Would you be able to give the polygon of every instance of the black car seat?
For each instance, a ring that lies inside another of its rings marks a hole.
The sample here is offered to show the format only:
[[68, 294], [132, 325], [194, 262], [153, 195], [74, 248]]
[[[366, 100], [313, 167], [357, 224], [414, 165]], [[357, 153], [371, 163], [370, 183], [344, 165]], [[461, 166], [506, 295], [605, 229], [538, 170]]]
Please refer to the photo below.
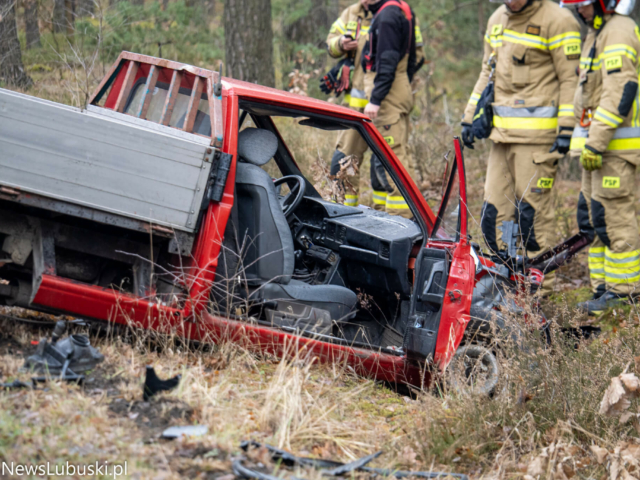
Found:
[[264, 129], [248, 128], [240, 132], [238, 139], [238, 160], [236, 168], [236, 213], [231, 215], [230, 222], [235, 230], [237, 250], [241, 252], [238, 259], [239, 266], [235, 267], [238, 283], [247, 284], [249, 301], [266, 301], [278, 304], [270, 314], [272, 318], [283, 318], [288, 310], [293, 316], [310, 316], [315, 319], [339, 321], [354, 317], [357, 295], [347, 288], [334, 285], [312, 285], [293, 279], [294, 265], [294, 244], [291, 230], [284, 215], [271, 176], [260, 167], [268, 162], [274, 155], [278, 147], [278, 140], [274, 133]]

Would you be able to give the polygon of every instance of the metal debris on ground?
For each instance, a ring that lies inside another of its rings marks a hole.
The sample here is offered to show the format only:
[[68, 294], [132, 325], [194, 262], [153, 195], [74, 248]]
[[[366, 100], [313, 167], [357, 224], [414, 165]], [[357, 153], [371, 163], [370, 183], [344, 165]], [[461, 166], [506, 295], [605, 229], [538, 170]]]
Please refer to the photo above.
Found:
[[14, 380], [13, 382], [4, 383], [0, 384], [0, 388], [7, 389], [16, 389], [29, 388], [33, 388], [33, 386], [26, 383], [18, 380]]
[[[383, 453], [380, 451], [347, 464], [330, 460], [318, 459], [306, 457], [298, 457], [288, 452], [266, 444], [262, 444], [254, 441], [243, 441], [240, 446], [245, 451], [254, 448], [264, 448], [271, 454], [271, 460], [288, 467], [311, 467], [320, 469], [323, 476], [341, 476], [358, 471], [365, 472], [373, 476], [404, 478], [412, 477], [428, 479], [445, 478], [449, 477], [461, 480], [468, 480], [467, 476], [463, 474], [444, 472], [418, 471], [407, 471], [366, 467], [368, 463]], [[247, 467], [242, 463], [242, 458], [233, 462], [233, 470], [236, 475], [243, 478], [254, 480], [277, 480], [275, 477]], [[292, 480], [300, 480], [293, 477]]]
[[143, 392], [143, 399], [145, 402], [158, 393], [164, 391], [168, 391], [177, 387], [182, 376], [179, 374], [172, 378], [165, 380], [158, 378], [153, 366], [146, 366], [146, 374]]
[[164, 430], [161, 436], [166, 439], [175, 439], [181, 437], [193, 437], [200, 436], [204, 435], [208, 433], [208, 427], [203, 425], [194, 425], [190, 426], [175, 426], [168, 428]]
[[52, 334], [50, 341], [45, 338], [41, 339], [34, 355], [27, 357], [23, 369], [43, 374], [44, 375], [31, 378], [34, 384], [47, 381], [52, 375], [66, 381], [80, 383], [84, 382], [84, 377], [81, 373], [91, 370], [104, 360], [104, 356], [90, 344], [90, 339], [86, 335], [73, 334], [61, 339], [66, 330], [67, 322], [58, 320]]

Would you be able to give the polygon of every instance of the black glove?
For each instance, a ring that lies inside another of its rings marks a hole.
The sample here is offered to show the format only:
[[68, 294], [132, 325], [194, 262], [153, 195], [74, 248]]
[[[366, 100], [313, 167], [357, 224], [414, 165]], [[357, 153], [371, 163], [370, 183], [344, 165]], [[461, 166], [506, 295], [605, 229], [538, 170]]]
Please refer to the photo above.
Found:
[[560, 132], [551, 148], [549, 152], [551, 153], [555, 151], [559, 153], [564, 155], [568, 152], [570, 148], [571, 136], [571, 131], [563, 133], [563, 130], [569, 130], [571, 129], [561, 128]]
[[348, 88], [350, 80], [350, 69], [353, 68], [353, 59], [347, 57], [336, 64], [325, 76], [320, 79], [320, 88], [324, 93], [328, 95], [335, 91], [338, 97], [338, 95]]
[[470, 149], [474, 149], [474, 145], [473, 145], [475, 140], [471, 124], [466, 123], [462, 123], [462, 130], [461, 134], [464, 145]]
[[339, 68], [336, 66], [329, 71], [325, 76], [320, 79], [320, 87], [321, 91], [328, 95], [332, 93], [336, 88], [338, 84], [338, 78]]

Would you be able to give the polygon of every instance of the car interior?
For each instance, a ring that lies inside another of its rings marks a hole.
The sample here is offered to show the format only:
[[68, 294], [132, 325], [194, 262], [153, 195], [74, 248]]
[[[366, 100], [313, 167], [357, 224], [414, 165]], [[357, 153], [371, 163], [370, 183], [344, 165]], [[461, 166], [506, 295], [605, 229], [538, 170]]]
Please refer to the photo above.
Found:
[[[422, 228], [414, 221], [364, 207], [350, 207], [322, 198], [310, 180], [302, 174], [273, 121], [277, 116], [294, 117], [299, 128], [318, 128], [329, 131], [351, 128], [355, 125], [269, 106], [241, 102], [236, 178], [236, 199], [226, 229], [211, 298], [211, 313], [241, 318], [319, 338], [327, 337], [353, 345], [374, 346], [393, 351], [400, 347], [408, 323], [413, 285], [413, 270], [409, 268], [410, 257], [415, 257], [423, 238]], [[282, 177], [274, 179], [264, 167], [272, 159]], [[248, 115], [254, 126], [242, 128]], [[286, 184], [287, 194], [281, 193]]]

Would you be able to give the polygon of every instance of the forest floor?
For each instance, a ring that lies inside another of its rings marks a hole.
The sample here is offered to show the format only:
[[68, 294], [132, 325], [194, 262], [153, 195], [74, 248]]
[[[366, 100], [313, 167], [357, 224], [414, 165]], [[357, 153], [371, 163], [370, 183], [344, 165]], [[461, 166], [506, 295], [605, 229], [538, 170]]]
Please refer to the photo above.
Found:
[[[93, 342], [105, 356], [105, 361], [89, 374], [83, 386], [52, 382], [37, 389], [0, 390], [0, 462], [16, 465], [103, 465], [103, 474], [95, 477], [155, 479], [202, 478], [232, 480], [231, 463], [242, 454], [239, 447], [241, 440], [264, 442], [301, 455], [347, 462], [380, 450], [384, 453], [371, 464], [380, 467], [465, 473], [472, 478], [608, 478], [639, 478], [639, 429], [637, 400], [630, 400], [633, 414], [624, 420], [599, 414], [600, 403], [612, 378], [624, 372], [634, 372], [640, 355], [640, 312], [635, 306], [613, 309], [594, 321], [604, 329], [602, 335], [592, 341], [568, 339], [557, 325], [583, 324], [588, 320], [575, 312], [575, 304], [589, 295], [585, 253], [574, 262], [559, 271], [553, 298], [546, 304], [554, 324], [551, 349], [534, 337], [513, 345], [506, 341], [499, 354], [502, 381], [492, 398], [473, 396], [449, 388], [445, 380], [424, 391], [409, 390], [359, 377], [342, 364], [318, 365], [313, 359], [299, 356], [287, 361], [249, 352], [229, 342], [211, 346], [186, 345], [176, 338], [155, 338], [135, 330], [124, 334], [73, 327], [90, 334]], [[46, 315], [6, 310], [4, 315], [18, 315], [30, 323], [0, 319], [0, 382], [30, 377], [19, 369], [40, 338], [49, 335], [53, 319]], [[437, 170], [454, 132], [449, 125], [417, 122], [412, 135], [415, 155], [430, 149], [429, 160], [416, 168], [416, 182], [432, 198]], [[579, 185], [572, 167], [567, 162], [556, 185], [557, 240], [575, 233], [575, 215]], [[474, 153], [466, 152], [472, 234], [480, 239], [478, 224], [488, 146], [480, 144]], [[54, 77], [43, 67], [32, 71], [37, 86], [30, 94], [74, 104], [74, 74], [62, 72]], [[142, 393], [145, 365], [153, 365], [161, 378], [182, 374], [178, 388], [143, 402]], [[168, 426], [207, 425], [207, 435], [170, 441], [159, 437]], [[249, 454], [249, 461], [270, 473], [285, 475], [280, 465], [273, 464], [262, 449]], [[293, 140], [293, 155], [307, 148], [306, 142]], [[318, 472], [296, 472], [297, 478], [319, 478]], [[30, 477], [2, 472], [0, 478]]]

